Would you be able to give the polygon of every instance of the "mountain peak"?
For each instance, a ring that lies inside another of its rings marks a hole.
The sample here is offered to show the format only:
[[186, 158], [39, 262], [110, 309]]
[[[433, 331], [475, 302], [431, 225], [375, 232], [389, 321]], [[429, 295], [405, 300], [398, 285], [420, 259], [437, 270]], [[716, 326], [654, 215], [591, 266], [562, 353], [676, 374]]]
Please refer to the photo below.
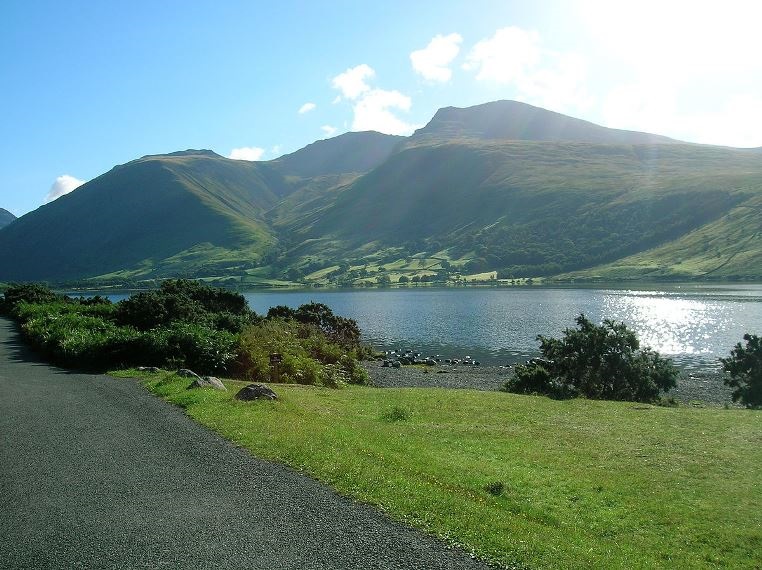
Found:
[[179, 157], [190, 156], [208, 157], [215, 158], [223, 158], [218, 154], [211, 150], [205, 149], [188, 149], [186, 150], [169, 153], [165, 156]]
[[680, 142], [663, 136], [646, 133], [609, 128], [521, 102], [510, 100], [501, 100], [465, 108], [451, 107], [440, 108], [427, 125], [414, 133], [413, 139], [453, 139], [462, 138], [494, 140], [571, 141], [604, 144], [663, 144]]
[[7, 210], [0, 208], [0, 228], [2, 228], [15, 220], [17, 217]]

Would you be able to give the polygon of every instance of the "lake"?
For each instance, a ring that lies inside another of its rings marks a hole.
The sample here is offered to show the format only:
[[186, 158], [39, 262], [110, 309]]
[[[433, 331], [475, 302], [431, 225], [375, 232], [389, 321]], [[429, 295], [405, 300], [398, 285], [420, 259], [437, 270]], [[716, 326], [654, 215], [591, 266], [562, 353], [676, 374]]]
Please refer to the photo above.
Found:
[[[537, 334], [559, 336], [565, 328], [575, 326], [574, 318], [582, 312], [597, 323], [606, 318], [624, 322], [638, 333], [642, 343], [673, 359], [682, 369], [699, 371], [718, 370], [718, 358], [727, 355], [745, 333], [762, 334], [762, 284], [643, 285], [633, 287], [586, 287], [434, 288], [339, 290], [255, 291], [243, 293], [251, 308], [262, 315], [275, 304], [295, 307], [311, 301], [326, 303], [337, 314], [357, 319], [365, 339], [381, 350], [410, 348], [427, 355], [457, 358], [469, 355], [486, 365], [511, 364], [538, 355]], [[115, 301], [128, 295], [108, 294]]]
[[575, 326], [574, 318], [582, 312], [597, 323], [606, 318], [624, 322], [638, 333], [642, 343], [675, 360], [676, 364], [687, 370], [717, 369], [719, 356], [726, 356], [745, 333], [762, 334], [762, 284], [707, 285], [678, 285], [642, 286], [634, 288], [540, 287], [445, 289], [405, 289], [277, 291], [261, 291], [244, 293], [252, 309], [262, 314], [273, 305], [297, 306], [310, 301], [325, 303], [337, 314], [356, 319], [366, 339], [381, 350], [410, 348], [427, 355], [440, 354], [443, 358], [469, 355], [485, 364], [510, 364], [538, 355], [537, 334], [559, 336], [565, 328]]

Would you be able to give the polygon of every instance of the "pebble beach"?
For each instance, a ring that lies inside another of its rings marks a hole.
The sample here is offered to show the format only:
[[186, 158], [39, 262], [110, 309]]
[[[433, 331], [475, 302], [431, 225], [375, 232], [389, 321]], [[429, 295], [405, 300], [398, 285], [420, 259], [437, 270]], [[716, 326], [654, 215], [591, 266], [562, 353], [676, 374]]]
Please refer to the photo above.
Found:
[[[512, 367], [488, 366], [439, 365], [433, 366], [405, 365], [400, 368], [383, 367], [381, 361], [369, 361], [364, 363], [370, 377], [372, 385], [382, 388], [429, 387], [491, 391], [500, 391], [512, 374]], [[668, 393], [667, 397], [673, 398], [681, 404], [699, 406], [705, 405], [714, 406], [733, 405], [731, 397], [731, 389], [724, 385], [720, 372], [691, 372], [685, 371], [678, 380], [677, 387]]]

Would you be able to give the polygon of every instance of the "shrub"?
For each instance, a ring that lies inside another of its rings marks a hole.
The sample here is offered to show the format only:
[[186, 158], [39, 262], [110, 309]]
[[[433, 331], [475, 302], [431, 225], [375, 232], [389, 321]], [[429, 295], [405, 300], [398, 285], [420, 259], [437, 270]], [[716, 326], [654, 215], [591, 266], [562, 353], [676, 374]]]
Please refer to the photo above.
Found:
[[267, 319], [278, 319], [295, 320], [305, 324], [310, 324], [316, 326], [331, 340], [345, 347], [354, 347], [359, 345], [361, 333], [355, 320], [335, 315], [327, 305], [313, 302], [302, 305], [295, 310], [285, 306], [272, 307], [268, 312]]
[[101, 369], [111, 366], [128, 366], [136, 363], [135, 359], [140, 353], [134, 348], [139, 335], [135, 329], [118, 326], [100, 317], [69, 311], [56, 313], [51, 311], [28, 319], [22, 326], [22, 331], [29, 342], [54, 362], [63, 366], [87, 369]]
[[576, 320], [577, 328], [565, 330], [563, 339], [538, 336], [543, 359], [536, 359], [515, 367], [513, 378], [505, 385], [508, 391], [523, 393], [540, 393], [559, 398], [566, 398], [580, 395], [588, 398], [645, 402], [655, 402], [663, 391], [667, 391], [675, 386], [678, 371], [669, 359], [662, 358], [658, 353], [648, 348], [641, 349], [636, 334], [622, 323], [605, 320], [602, 325], [596, 325], [581, 314]]
[[23, 302], [30, 303], [38, 303], [42, 304], [49, 303], [56, 301], [58, 297], [50, 288], [45, 285], [37, 283], [27, 283], [17, 284], [13, 283], [4, 292], [2, 307], [2, 312], [13, 315], [15, 309], [18, 304]]
[[239, 332], [252, 321], [252, 315], [243, 296], [238, 293], [211, 287], [194, 281], [184, 280], [170, 280], [163, 282], [159, 290], [140, 292], [118, 303], [116, 317], [119, 324], [133, 326], [143, 331], [175, 322], [188, 322], [203, 323], [213, 328], [222, 328], [231, 332]]
[[281, 353], [280, 375], [282, 381], [317, 385], [338, 386], [346, 382], [360, 384], [367, 383], [367, 373], [357, 361], [355, 354], [334, 342], [317, 326], [296, 321], [273, 317], [271, 312], [267, 320], [247, 328], [240, 336], [237, 365], [238, 373], [247, 378], [256, 381], [270, 381], [270, 353]]
[[158, 366], [182, 366], [190, 368], [201, 374], [210, 374], [226, 372], [236, 356], [237, 336], [227, 331], [215, 330], [199, 324], [178, 322], [165, 327], [159, 327], [143, 333], [139, 342], [145, 363]]
[[743, 338], [745, 342], [745, 346], [738, 342], [729, 357], [720, 359], [724, 371], [730, 375], [724, 379], [724, 383], [734, 389], [732, 396], [734, 402], [740, 402], [748, 408], [762, 408], [762, 338], [755, 335], [745, 334]]

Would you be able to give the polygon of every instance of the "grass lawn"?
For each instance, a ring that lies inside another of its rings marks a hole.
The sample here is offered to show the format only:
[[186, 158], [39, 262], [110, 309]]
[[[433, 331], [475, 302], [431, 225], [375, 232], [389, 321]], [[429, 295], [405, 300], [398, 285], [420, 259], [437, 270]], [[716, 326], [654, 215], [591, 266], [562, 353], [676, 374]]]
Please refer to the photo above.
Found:
[[581, 400], [561, 401], [502, 393], [436, 389], [383, 389], [352, 387], [339, 390], [275, 384], [280, 401], [243, 403], [232, 399], [241, 382], [226, 382], [229, 392], [184, 389], [190, 382], [167, 372], [149, 375], [125, 370], [120, 376], [140, 376], [148, 389], [185, 409], [189, 416], [258, 456], [290, 465], [355, 498], [378, 506], [394, 518], [425, 529], [469, 549], [481, 557], [510, 566], [537, 568], [693, 568], [708, 567], [759, 568], [762, 563], [762, 412], [733, 409], [660, 408], [639, 404]]

